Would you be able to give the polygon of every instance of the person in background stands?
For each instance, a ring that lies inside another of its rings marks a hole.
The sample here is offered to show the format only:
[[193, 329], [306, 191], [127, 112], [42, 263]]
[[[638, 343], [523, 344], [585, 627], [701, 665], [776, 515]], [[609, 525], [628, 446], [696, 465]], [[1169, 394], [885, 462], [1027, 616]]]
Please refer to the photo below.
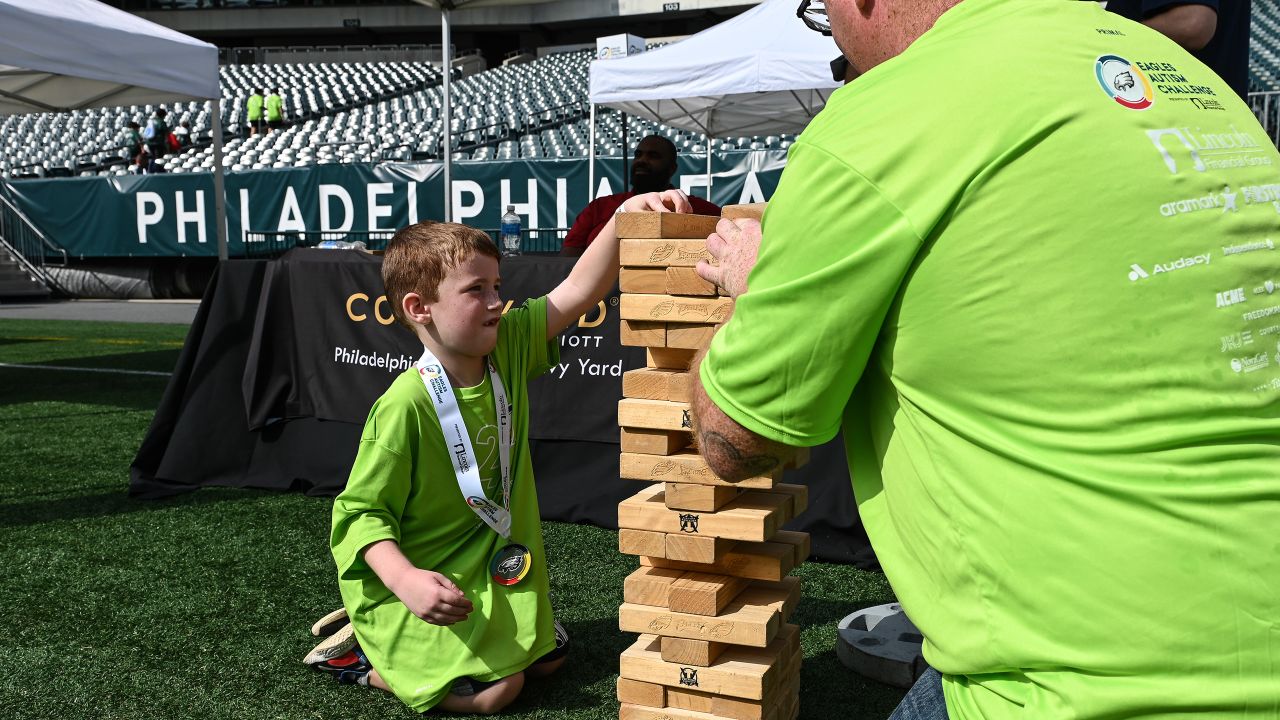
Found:
[[268, 132], [271, 132], [282, 127], [284, 118], [283, 101], [278, 90], [272, 90], [271, 94], [266, 97], [265, 102], [265, 108]]
[[143, 172], [145, 164], [145, 155], [143, 149], [143, 142], [138, 123], [130, 121], [126, 124], [125, 137], [125, 144], [130, 162], [131, 169], [135, 172], [139, 174]]
[[264, 98], [260, 89], [254, 88], [247, 100], [246, 105], [247, 117], [250, 135], [255, 135], [263, 131], [263, 114]]
[[1222, 77], [1241, 98], [1247, 98], [1249, 77], [1248, 70], [1251, 12], [1251, 0], [1150, 0], [1109, 0], [1105, 9], [1154, 28], [1176, 42]]
[[152, 119], [148, 123], [143, 135], [148, 156], [146, 170], [148, 174], [164, 172], [163, 168], [158, 162], [166, 153], [168, 149], [168, 141], [171, 131], [166, 121], [167, 111], [163, 108], [157, 108]]
[[[588, 204], [575, 220], [564, 241], [561, 252], [562, 256], [577, 257], [583, 253], [626, 200], [638, 194], [663, 191], [671, 188], [671, 180], [677, 169], [675, 145], [669, 139], [656, 135], [650, 135], [641, 140], [636, 149], [631, 169], [631, 191], [600, 197]], [[721, 210], [718, 206], [700, 198], [689, 196], [693, 214], [719, 215]]]

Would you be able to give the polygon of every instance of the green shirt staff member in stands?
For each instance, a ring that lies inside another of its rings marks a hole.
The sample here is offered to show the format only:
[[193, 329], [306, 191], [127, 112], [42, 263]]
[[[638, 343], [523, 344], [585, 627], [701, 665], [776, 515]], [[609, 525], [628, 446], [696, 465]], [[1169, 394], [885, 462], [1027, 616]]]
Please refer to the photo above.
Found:
[[265, 100], [266, 118], [269, 132], [283, 126], [283, 101], [278, 90], [272, 90]]
[[256, 88], [251, 91], [246, 103], [247, 118], [250, 132], [252, 136], [263, 131], [263, 113], [264, 99], [261, 90]]
[[693, 413], [703, 452], [718, 475], [739, 479], [770, 470], [800, 446], [817, 445], [842, 432], [861, 519], [901, 604], [925, 636], [925, 656], [932, 667], [893, 718], [1084, 720], [1185, 717], [1259, 720], [1280, 718], [1280, 317], [1280, 156], [1244, 103], [1209, 69], [1157, 32], [1086, 2], [1051, 0], [828, 0], [812, 25], [829, 22], [836, 42], [862, 76], [838, 91], [797, 141], [761, 225], [723, 221], [707, 245], [720, 264], [698, 270], [737, 297], [734, 315], [716, 335], [698, 370]]

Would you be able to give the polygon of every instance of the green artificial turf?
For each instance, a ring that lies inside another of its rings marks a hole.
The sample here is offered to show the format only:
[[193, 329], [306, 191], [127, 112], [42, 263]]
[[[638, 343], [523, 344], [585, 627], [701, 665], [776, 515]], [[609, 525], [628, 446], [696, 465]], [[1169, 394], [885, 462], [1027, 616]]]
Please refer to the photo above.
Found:
[[[312, 621], [339, 604], [327, 542], [330, 500], [293, 494], [211, 488], [165, 501], [137, 501], [127, 498], [128, 470], [168, 380], [161, 376], [0, 367], [0, 555], [6, 580], [0, 599], [0, 616], [6, 617], [5, 670], [0, 676], [0, 703], [6, 718], [174, 718], [409, 718], [416, 715], [390, 696], [367, 688], [340, 686], [299, 662], [315, 641], [307, 632]], [[501, 718], [616, 718], [614, 691], [618, 655], [635, 637], [617, 632], [616, 617], [624, 577], [637, 565], [634, 558], [617, 554], [615, 532], [548, 521], [544, 528], [552, 578], [552, 602], [571, 637], [573, 652], [561, 673], [530, 685]], [[794, 620], [803, 627], [802, 718], [886, 718], [903, 692], [861, 679], [842, 666], [835, 655], [835, 622], [858, 608], [893, 600], [883, 576], [844, 566], [809, 563], [796, 572], [804, 578], [804, 595]], [[1, 320], [0, 363], [171, 372], [186, 332], [185, 326]]]

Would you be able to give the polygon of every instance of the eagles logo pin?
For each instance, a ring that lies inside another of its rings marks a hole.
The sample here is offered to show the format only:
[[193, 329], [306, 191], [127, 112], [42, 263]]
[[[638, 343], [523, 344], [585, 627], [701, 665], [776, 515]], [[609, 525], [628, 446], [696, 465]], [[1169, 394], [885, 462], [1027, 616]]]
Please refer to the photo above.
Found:
[[504, 586], [510, 586], [519, 583], [527, 574], [531, 566], [531, 554], [528, 548], [519, 544], [512, 543], [507, 545], [496, 552], [491, 560], [489, 569], [494, 582]]

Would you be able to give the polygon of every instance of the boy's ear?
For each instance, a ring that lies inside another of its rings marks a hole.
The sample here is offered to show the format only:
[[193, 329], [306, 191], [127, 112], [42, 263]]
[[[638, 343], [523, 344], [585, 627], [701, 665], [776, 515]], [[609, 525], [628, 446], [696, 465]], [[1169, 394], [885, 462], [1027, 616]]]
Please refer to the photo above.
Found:
[[429, 305], [423, 302], [422, 297], [416, 293], [407, 293], [402, 300], [402, 311], [405, 317], [415, 323], [423, 325], [429, 325], [431, 321], [431, 309]]

